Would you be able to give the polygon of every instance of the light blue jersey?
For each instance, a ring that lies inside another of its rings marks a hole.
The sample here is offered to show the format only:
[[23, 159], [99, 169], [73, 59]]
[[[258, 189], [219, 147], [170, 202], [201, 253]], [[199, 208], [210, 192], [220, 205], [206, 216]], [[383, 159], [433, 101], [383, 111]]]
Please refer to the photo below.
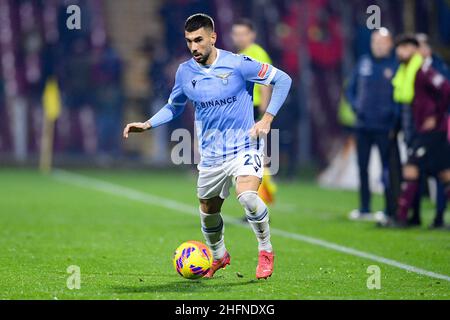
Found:
[[266, 85], [270, 84], [277, 72], [276, 68], [268, 64], [264, 64], [245, 56], [236, 54], [223, 50], [217, 49], [217, 57], [214, 63], [208, 68], [200, 65], [193, 59], [181, 64], [177, 70], [175, 82], [168, 104], [176, 108], [184, 106], [188, 99], [192, 101], [195, 111], [195, 121], [201, 159], [200, 166], [211, 166], [218, 165], [233, 158], [242, 150], [263, 147], [261, 141], [249, 138], [249, 132], [254, 124], [253, 89], [255, 83]]
[[217, 49], [217, 57], [214, 63], [208, 67], [201, 66], [193, 59], [181, 64], [176, 72], [175, 84], [167, 104], [149, 120], [151, 127], [155, 128], [170, 121], [178, 116], [184, 111], [187, 100], [191, 100], [195, 109], [195, 123], [199, 144], [199, 151], [201, 158], [199, 167], [208, 167], [220, 165], [226, 161], [232, 160], [240, 152], [244, 150], [263, 148], [262, 141], [250, 138], [249, 132], [254, 124], [253, 89], [255, 83], [266, 85], [273, 84], [273, 91], [266, 113], [275, 116], [283, 104], [288, 94], [292, 80], [286, 73], [268, 64], [262, 63], [245, 56]]

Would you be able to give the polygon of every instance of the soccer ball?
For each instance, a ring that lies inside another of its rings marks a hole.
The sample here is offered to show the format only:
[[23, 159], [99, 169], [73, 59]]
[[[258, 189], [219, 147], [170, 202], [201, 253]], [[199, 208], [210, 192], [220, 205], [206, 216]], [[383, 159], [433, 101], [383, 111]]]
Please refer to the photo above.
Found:
[[212, 263], [212, 255], [210, 249], [204, 244], [200, 242], [196, 241], [187, 241], [180, 245], [175, 251], [173, 259], [173, 264], [176, 271], [183, 277], [187, 279], [197, 279], [202, 277], [208, 272], [211, 267]]

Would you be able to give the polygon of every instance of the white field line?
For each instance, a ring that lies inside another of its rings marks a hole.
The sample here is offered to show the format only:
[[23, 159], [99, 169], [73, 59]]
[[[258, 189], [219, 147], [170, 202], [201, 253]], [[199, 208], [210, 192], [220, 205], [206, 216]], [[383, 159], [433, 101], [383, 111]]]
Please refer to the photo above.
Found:
[[[199, 215], [198, 207], [191, 206], [171, 199], [165, 198], [147, 193], [101, 180], [61, 170], [55, 170], [53, 176], [57, 180], [69, 184], [106, 193], [136, 201], [170, 209], [178, 212], [195, 216]], [[329, 249], [391, 266], [421, 275], [443, 280], [450, 282], [450, 276], [445, 275], [426, 270], [390, 259], [337, 244], [327, 241], [312, 237], [290, 232], [275, 228], [271, 228], [271, 233], [283, 237], [323, 247]], [[225, 222], [235, 225], [248, 228], [249, 226], [238, 219], [224, 216]]]

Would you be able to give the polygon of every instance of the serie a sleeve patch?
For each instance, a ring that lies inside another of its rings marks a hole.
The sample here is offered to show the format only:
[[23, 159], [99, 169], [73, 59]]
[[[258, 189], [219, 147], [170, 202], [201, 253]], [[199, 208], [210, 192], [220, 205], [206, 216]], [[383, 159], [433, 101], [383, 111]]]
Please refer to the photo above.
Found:
[[262, 79], [264, 79], [266, 75], [269, 68], [269, 65], [267, 64], [263, 64], [258, 74], [258, 77]]

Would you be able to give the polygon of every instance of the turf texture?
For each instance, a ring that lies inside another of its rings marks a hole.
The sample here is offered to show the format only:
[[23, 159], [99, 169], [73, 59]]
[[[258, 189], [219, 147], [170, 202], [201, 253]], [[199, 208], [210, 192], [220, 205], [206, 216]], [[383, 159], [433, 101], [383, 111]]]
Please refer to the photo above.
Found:
[[[71, 183], [70, 178], [58, 179], [59, 174], [43, 175], [33, 170], [17, 169], [0, 169], [0, 299], [291, 299], [450, 299], [450, 282], [409, 271], [385, 264], [276, 234], [272, 236], [276, 257], [275, 272], [269, 280], [256, 280], [257, 246], [255, 237], [250, 229], [236, 224], [226, 224], [225, 241], [232, 258], [231, 265], [225, 270], [220, 270], [213, 279], [185, 280], [176, 273], [172, 265], [172, 255], [175, 248], [184, 241], [191, 240], [203, 241], [198, 216], [183, 210], [183, 205], [196, 209], [195, 174], [187, 172], [72, 170], [78, 176], [106, 182], [111, 186], [125, 187], [149, 196], [153, 201], [145, 202], [126, 194], [106, 192], [89, 183]], [[294, 183], [279, 183], [276, 203], [271, 209], [271, 228], [316, 238], [444, 275], [450, 276], [450, 232], [426, 230], [433, 216], [433, 206], [428, 202], [423, 203], [424, 227], [405, 230], [386, 230], [375, 227], [373, 223], [348, 221], [347, 216], [349, 211], [355, 208], [357, 197], [355, 192], [320, 189], [315, 183], [298, 181]], [[232, 193], [223, 208], [223, 215], [240, 219], [244, 212]], [[72, 265], [80, 266], [81, 284], [80, 289], [70, 290], [67, 286], [67, 268]], [[377, 265], [381, 271], [381, 289], [369, 290], [367, 267]], [[374, 208], [381, 209], [382, 202], [380, 196], [374, 196]]]

